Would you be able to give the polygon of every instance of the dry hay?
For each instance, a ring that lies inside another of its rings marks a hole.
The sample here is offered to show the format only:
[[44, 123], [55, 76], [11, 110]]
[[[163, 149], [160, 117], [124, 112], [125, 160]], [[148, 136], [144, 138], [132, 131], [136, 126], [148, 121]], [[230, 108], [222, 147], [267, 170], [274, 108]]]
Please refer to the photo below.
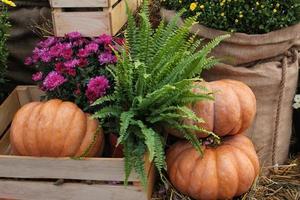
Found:
[[[269, 173], [268, 175], [260, 175], [252, 187], [250, 191], [241, 197], [235, 199], [238, 200], [300, 200], [300, 155], [298, 159], [292, 160], [288, 165], [284, 165], [266, 168]], [[153, 196], [152, 200], [192, 200], [192, 199], [182, 194], [175, 189], [164, 175], [161, 182], [157, 186], [156, 191]]]

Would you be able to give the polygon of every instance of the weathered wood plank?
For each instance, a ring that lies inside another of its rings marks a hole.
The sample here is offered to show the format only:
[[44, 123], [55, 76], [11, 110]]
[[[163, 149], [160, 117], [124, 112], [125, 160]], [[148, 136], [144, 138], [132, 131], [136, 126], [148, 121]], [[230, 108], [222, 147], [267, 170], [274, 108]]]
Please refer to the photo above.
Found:
[[[111, 11], [111, 19], [112, 35], [114, 35], [118, 33], [118, 32], [124, 25], [127, 21], [126, 5], [126, 1], [124, 0], [123, 0], [117, 4]], [[140, 5], [141, 0], [129, 0], [131, 1], [127, 1], [128, 6], [133, 12], [137, 10], [139, 3]]]
[[77, 31], [81, 33], [85, 36], [93, 37], [98, 36], [105, 33], [106, 34], [110, 34], [110, 30], [109, 13], [107, 12], [100, 12], [102, 11], [94, 12], [63, 12], [58, 10], [54, 10], [52, 13], [55, 26], [54, 27], [55, 35], [61, 37], [65, 35], [67, 33]]
[[9, 154], [11, 149], [10, 146], [11, 146], [10, 143], [10, 137], [9, 139], [10, 135], [10, 130], [8, 129], [3, 137], [1, 138], [0, 143], [0, 155], [7, 155]]
[[50, 3], [51, 7], [56, 8], [73, 8], [80, 7], [84, 8], [93, 7], [108, 7], [108, 0], [50, 0]]
[[14, 90], [1, 105], [0, 108], [0, 136], [2, 135], [7, 128], [11, 122], [15, 114], [18, 110], [20, 107], [20, 106], [16, 90]]
[[[0, 178], [38, 178], [61, 179], [84, 180], [112, 181], [123, 181], [125, 176], [124, 169], [124, 163], [123, 159], [111, 158], [90, 158], [82, 160], [76, 160], [68, 158], [59, 158], [37, 157], [13, 156], [2, 155], [0, 158]], [[128, 181], [138, 181], [138, 177], [133, 172]]]
[[68, 199], [77, 200], [84, 200], [82, 199], [92, 200], [147, 200], [146, 194], [144, 192], [140, 191], [133, 186], [123, 187], [125, 186], [103, 185], [97, 185], [99, 184], [90, 185], [75, 183], [66, 183], [62, 185], [58, 186], [53, 185], [53, 183], [49, 182], [18, 181], [9, 180], [0, 180], [0, 198], [16, 199], [21, 200], [42, 200], [70, 200]]

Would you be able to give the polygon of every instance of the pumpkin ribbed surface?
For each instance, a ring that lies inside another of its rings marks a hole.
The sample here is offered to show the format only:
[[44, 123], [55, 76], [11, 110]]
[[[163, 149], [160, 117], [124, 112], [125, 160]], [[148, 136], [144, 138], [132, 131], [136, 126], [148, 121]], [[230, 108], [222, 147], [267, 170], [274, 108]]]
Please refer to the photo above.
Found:
[[[91, 149], [86, 156], [93, 156], [100, 152], [102, 148], [104, 140], [104, 136], [101, 128], [98, 129], [98, 121], [93, 119], [92, 119], [73, 103], [69, 102], [65, 102], [55, 99], [45, 102], [33, 102], [25, 105], [16, 113], [11, 126], [10, 139], [13, 151], [16, 155], [31, 156], [45, 156], [52, 157], [75, 156], [81, 156], [86, 150]], [[89, 147], [94, 143], [94, 144], [90, 149]], [[96, 140], [94, 140], [96, 134]]]
[[[214, 101], [200, 101], [195, 103], [191, 106], [189, 106], [196, 114], [199, 117], [203, 119], [206, 123], [199, 123], [193, 122], [186, 120], [185, 123], [189, 124], [193, 124], [206, 130], [211, 131], [220, 136], [233, 135], [242, 133], [249, 128], [253, 121], [255, 116], [256, 110], [256, 100], [255, 96], [252, 91], [248, 86], [241, 82], [233, 80], [221, 80], [217, 81], [203, 83], [195, 83], [206, 87], [208, 90], [208, 92], [212, 92], [214, 97]], [[200, 132], [194, 132], [198, 137], [202, 138], [208, 136]], [[177, 136], [181, 136], [175, 131], [170, 131], [170, 134]], [[203, 93], [203, 90], [195, 89], [194, 92], [197, 93]]]
[[238, 135], [234, 136], [228, 136], [221, 145], [215, 148], [206, 147], [202, 158], [192, 145], [188, 142], [182, 141], [177, 143], [170, 148], [167, 153], [167, 157], [168, 175], [173, 185], [180, 191], [185, 194], [198, 200], [230, 199], [234, 197], [242, 194], [248, 191], [259, 173], [259, 161], [252, 142], [245, 135]]

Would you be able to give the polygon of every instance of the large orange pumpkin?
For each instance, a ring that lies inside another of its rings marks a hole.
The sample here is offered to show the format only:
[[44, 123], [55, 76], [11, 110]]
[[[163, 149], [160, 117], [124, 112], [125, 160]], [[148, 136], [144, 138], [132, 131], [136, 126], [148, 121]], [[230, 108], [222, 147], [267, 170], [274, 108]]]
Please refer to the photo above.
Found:
[[47, 156], [51, 157], [76, 156], [80, 156], [88, 151], [87, 156], [94, 156], [101, 153], [104, 143], [104, 134], [97, 121], [92, 119], [73, 103], [69, 102], [65, 102], [56, 99], [45, 102], [33, 102], [25, 105], [16, 113], [11, 126], [10, 140], [14, 154], [26, 156]]
[[[209, 100], [197, 102], [189, 106], [196, 114], [199, 117], [203, 119], [206, 123], [199, 123], [185, 119], [184, 123], [196, 125], [206, 130], [211, 131], [220, 136], [230, 135], [234, 135], [242, 133], [249, 128], [255, 116], [256, 110], [256, 100], [255, 96], [250, 88], [242, 82], [233, 80], [219, 80], [219, 81], [195, 83], [204, 86], [208, 89], [208, 93], [213, 93], [214, 101], [209, 101]], [[183, 136], [178, 131], [167, 128], [166, 132], [179, 137]], [[207, 137], [207, 135], [198, 131], [193, 132], [200, 138]], [[196, 93], [203, 93], [203, 90], [199, 90], [199, 87], [193, 90]]]
[[244, 135], [240, 134], [235, 136], [228, 136], [222, 144], [215, 148], [208, 147], [204, 149], [203, 158], [189, 142], [182, 141], [177, 143], [170, 148], [167, 153], [167, 161], [168, 173], [171, 183], [180, 191], [185, 194], [198, 200], [206, 200], [229, 199], [242, 194], [248, 191], [259, 173], [259, 161], [252, 142]]

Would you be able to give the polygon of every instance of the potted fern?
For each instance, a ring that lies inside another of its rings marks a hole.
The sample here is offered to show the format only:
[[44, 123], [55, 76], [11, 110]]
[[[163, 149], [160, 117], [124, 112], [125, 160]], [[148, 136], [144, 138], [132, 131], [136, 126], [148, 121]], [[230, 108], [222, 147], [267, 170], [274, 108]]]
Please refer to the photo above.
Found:
[[[189, 33], [190, 29], [196, 20], [196, 17], [190, 17], [184, 22], [183, 26], [179, 27], [177, 25], [181, 13], [177, 14], [166, 26], [162, 21], [157, 29], [152, 29], [149, 20], [148, 0], [144, 0], [140, 14], [140, 21], [139, 25], [136, 24], [133, 16], [128, 10], [128, 26], [125, 33], [126, 40], [125, 47], [120, 53], [116, 52], [118, 62], [116, 66], [109, 69], [115, 81], [114, 93], [97, 100], [94, 104], [103, 107], [93, 115], [101, 121], [106, 131], [117, 133], [118, 139], [117, 145], [123, 145], [125, 164], [125, 185], [130, 173], [134, 169], [139, 176], [143, 185], [146, 186], [147, 182], [147, 178], [145, 172], [145, 163], [144, 156], [147, 152], [149, 161], [154, 163], [160, 174], [166, 168], [164, 148], [165, 147], [163, 127], [167, 125], [172, 128], [177, 129], [201, 152], [201, 143], [191, 131], [196, 130], [205, 132], [217, 140], [219, 138], [212, 133], [194, 126], [184, 125], [180, 122], [185, 119], [201, 121], [186, 105], [201, 100], [213, 100], [209, 94], [196, 94], [192, 92], [192, 88], [199, 87], [193, 83], [200, 80], [199, 76], [202, 70], [209, 68], [218, 62], [207, 55], [225, 36], [218, 37], [198, 51], [201, 42], [196, 40], [194, 35], [190, 36]], [[204, 91], [205, 88], [198, 88]]]

